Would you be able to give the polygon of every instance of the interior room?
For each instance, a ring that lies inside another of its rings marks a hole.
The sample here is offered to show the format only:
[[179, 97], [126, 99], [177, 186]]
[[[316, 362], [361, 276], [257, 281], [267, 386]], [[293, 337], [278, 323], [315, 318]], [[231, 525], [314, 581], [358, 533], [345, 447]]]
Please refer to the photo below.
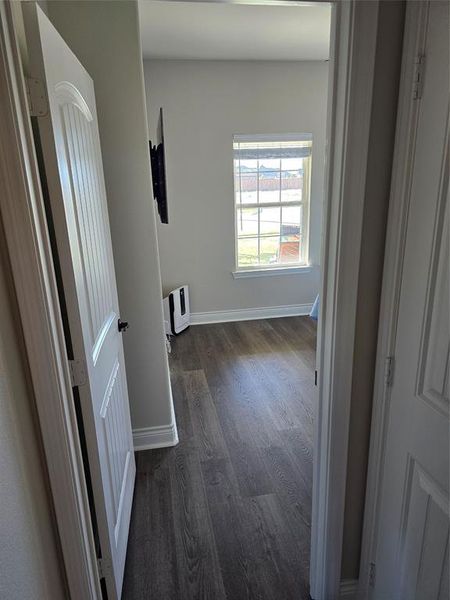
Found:
[[0, 598], [7, 600], [444, 600], [449, 598], [449, 225], [449, 2], [421, 0], [0, 0], [0, 341]]
[[[173, 315], [165, 314], [171, 349], [169, 361], [179, 442], [174, 449], [143, 451], [137, 461], [138, 480], [128, 548], [124, 592], [129, 598], [138, 597], [145, 569], [151, 594], [160, 595], [165, 585], [164, 597], [197, 596], [200, 583], [186, 555], [186, 544], [194, 555], [207, 556], [202, 583], [214, 598], [273, 597], [306, 597], [309, 584], [313, 437], [317, 397], [314, 385], [316, 361], [316, 321], [310, 314], [320, 286], [321, 229], [324, 197], [328, 70], [331, 6], [304, 7], [162, 2], [143, 2], [140, 14], [150, 145], [164, 143], [167, 212], [156, 219], [163, 295], [182, 287], [188, 312], [187, 329], [172, 329]], [[148, 519], [148, 507], [161, 501], [161, 491], [172, 510], [167, 513], [168, 524]], [[173, 566], [169, 577], [150, 559], [159, 544], [164, 544], [164, 552]], [[147, 527], [148, 542], [143, 554], [139, 535]], [[183, 504], [196, 507], [187, 518]]]
[[158, 220], [158, 243], [164, 294], [184, 284], [188, 284], [191, 319], [192, 324], [253, 319], [259, 317], [308, 315], [318, 293], [320, 280], [321, 229], [324, 200], [328, 70], [331, 13], [329, 4], [312, 7], [149, 1], [141, 6], [141, 30], [150, 139], [155, 143], [161, 107], [163, 112], [168, 213], [168, 225]]

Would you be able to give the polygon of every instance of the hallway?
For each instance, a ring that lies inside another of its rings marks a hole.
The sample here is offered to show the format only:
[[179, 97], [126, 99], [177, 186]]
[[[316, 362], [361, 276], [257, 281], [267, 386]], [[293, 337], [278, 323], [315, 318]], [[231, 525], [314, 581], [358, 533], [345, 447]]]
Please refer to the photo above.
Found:
[[315, 397], [314, 378], [316, 325], [309, 317], [288, 317], [277, 319], [195, 326], [173, 340], [170, 358], [171, 377], [180, 444], [176, 447], [136, 453], [137, 476], [123, 592], [124, 600], [155, 598], [159, 600], [242, 600], [246, 599], [277, 600], [308, 598], [309, 556], [311, 512], [313, 418]]

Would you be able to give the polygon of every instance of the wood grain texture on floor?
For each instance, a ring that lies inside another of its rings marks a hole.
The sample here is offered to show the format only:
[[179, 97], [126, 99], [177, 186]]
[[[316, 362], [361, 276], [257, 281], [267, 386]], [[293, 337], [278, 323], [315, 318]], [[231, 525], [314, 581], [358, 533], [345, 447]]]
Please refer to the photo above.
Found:
[[123, 600], [308, 600], [311, 510], [313, 417], [316, 399], [314, 382], [316, 326], [309, 317], [288, 317], [276, 319], [195, 326], [173, 339], [170, 358], [171, 378], [180, 444], [173, 448], [137, 452], [137, 475], [123, 591]]

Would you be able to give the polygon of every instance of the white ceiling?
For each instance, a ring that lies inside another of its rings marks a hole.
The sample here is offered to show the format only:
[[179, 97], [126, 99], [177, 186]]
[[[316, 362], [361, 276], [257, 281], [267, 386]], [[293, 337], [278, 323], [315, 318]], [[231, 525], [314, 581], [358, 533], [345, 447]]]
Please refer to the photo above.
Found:
[[278, 5], [242, 4], [218, 2], [193, 2], [166, 0], [139, 0], [141, 35], [144, 58], [224, 60], [326, 60], [329, 56], [329, 40], [331, 8], [327, 3], [312, 5]]

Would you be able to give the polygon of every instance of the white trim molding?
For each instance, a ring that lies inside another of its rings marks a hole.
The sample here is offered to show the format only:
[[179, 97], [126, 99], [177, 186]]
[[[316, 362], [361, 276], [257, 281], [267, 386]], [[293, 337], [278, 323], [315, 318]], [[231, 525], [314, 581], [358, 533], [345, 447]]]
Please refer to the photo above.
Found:
[[426, 31], [429, 7], [428, 3], [411, 1], [407, 2], [397, 123], [386, 239], [377, 351], [370, 442], [363, 529], [358, 598], [371, 598], [370, 575], [370, 565], [375, 562], [378, 540], [378, 515], [381, 492], [381, 484], [384, 466], [384, 458], [391, 387], [385, 386], [385, 359], [394, 354], [397, 333], [396, 326], [398, 317], [404, 253], [405, 249], [411, 175], [420, 105], [414, 98], [413, 91], [415, 80], [415, 65], [417, 56], [422, 53]]
[[179, 441], [176, 424], [174, 423], [167, 425], [133, 429], [133, 441], [135, 451], [139, 451], [158, 448], [171, 447], [177, 445]]
[[318, 333], [318, 374], [319, 396], [316, 418], [312, 511], [310, 593], [315, 600], [337, 600], [340, 592], [350, 411], [356, 319], [356, 313], [363, 217], [372, 102], [379, 5], [378, 1], [361, 2], [353, 1], [334, 3], [332, 15], [333, 22], [331, 46], [330, 94], [327, 133], [328, 163], [322, 252], [323, 262], [321, 297], [321, 311]]
[[233, 271], [232, 275], [234, 279], [263, 277], [270, 276], [297, 275], [312, 273], [313, 267], [309, 265], [295, 265], [297, 266], [276, 267], [266, 268], [244, 269]]
[[210, 324], [215, 323], [232, 322], [263, 319], [293, 316], [307, 316], [311, 311], [313, 304], [301, 304], [297, 305], [286, 305], [271, 307], [263, 307], [243, 309], [234, 309], [223, 311], [215, 311], [191, 313], [190, 325]]
[[357, 596], [358, 586], [358, 579], [349, 579], [347, 580], [342, 580], [340, 584], [339, 600], [356, 600]]

